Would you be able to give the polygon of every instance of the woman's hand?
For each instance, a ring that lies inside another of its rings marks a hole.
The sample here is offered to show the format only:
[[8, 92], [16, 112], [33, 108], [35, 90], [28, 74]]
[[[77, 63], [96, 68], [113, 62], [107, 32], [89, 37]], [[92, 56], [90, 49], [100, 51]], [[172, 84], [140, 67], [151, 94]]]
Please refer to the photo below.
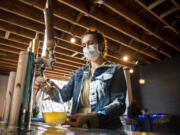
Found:
[[41, 91], [47, 94], [52, 98], [53, 97], [57, 94], [59, 89], [57, 85], [53, 82], [48, 79], [44, 79], [43, 77], [39, 76], [38, 76], [35, 81], [34, 86], [35, 96], [37, 94], [40, 89], [41, 89]]
[[34, 86], [34, 90], [36, 91], [35, 94], [37, 94], [38, 90], [39, 92], [40, 87], [44, 80], [44, 78], [40, 76], [38, 76], [35, 81]]
[[88, 118], [89, 118], [87, 114], [79, 113], [77, 113], [77, 114], [69, 116], [67, 117], [71, 120], [65, 122], [65, 123], [62, 124], [64, 125], [69, 125], [73, 127], [80, 127], [87, 122]]

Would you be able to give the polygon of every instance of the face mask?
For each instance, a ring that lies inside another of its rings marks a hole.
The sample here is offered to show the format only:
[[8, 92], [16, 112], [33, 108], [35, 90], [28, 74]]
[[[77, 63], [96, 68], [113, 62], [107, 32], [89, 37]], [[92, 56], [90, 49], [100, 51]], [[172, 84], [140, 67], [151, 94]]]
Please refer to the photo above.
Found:
[[89, 60], [95, 60], [100, 56], [101, 52], [99, 52], [98, 47], [98, 45], [93, 44], [88, 46], [87, 46], [83, 48], [83, 52], [85, 57]]

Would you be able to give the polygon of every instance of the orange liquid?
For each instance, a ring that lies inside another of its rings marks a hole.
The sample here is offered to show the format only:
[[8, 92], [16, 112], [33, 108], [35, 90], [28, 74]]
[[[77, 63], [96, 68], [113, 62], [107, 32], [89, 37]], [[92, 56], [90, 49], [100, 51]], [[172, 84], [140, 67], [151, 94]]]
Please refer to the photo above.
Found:
[[65, 122], [67, 117], [66, 113], [64, 112], [44, 112], [43, 115], [44, 119], [46, 123], [52, 126], [56, 126]]

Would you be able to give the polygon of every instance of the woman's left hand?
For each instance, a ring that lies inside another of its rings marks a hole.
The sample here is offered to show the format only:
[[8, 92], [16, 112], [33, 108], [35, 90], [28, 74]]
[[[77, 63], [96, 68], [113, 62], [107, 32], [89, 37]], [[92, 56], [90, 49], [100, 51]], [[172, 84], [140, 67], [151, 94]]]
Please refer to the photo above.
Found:
[[80, 127], [87, 122], [88, 118], [88, 115], [86, 114], [81, 113], [77, 113], [77, 114], [69, 116], [68, 115], [69, 121], [67, 121], [64, 123], [62, 124], [65, 125], [69, 125], [73, 127]]

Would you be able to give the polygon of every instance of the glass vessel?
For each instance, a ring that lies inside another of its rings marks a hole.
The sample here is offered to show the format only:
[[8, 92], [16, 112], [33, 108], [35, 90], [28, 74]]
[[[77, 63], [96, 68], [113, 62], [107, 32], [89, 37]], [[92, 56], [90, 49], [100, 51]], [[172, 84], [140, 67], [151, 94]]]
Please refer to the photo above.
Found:
[[41, 102], [42, 113], [44, 120], [48, 125], [53, 126], [61, 126], [61, 124], [65, 122], [67, 117], [67, 115], [65, 107], [60, 94], [58, 91], [54, 96], [55, 97], [50, 97], [49, 94], [45, 93], [43, 93], [43, 100]]

